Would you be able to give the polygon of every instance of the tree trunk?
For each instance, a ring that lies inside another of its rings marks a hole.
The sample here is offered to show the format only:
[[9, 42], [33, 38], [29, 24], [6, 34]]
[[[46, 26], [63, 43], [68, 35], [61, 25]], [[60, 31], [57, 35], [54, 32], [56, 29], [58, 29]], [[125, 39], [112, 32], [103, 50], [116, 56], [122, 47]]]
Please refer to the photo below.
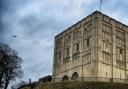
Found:
[[2, 73], [0, 75], [0, 86], [2, 83], [2, 79], [4, 74], [4, 70], [2, 70]]
[[9, 84], [9, 80], [6, 80], [5, 86], [4, 89], [8, 89], [7, 88]]

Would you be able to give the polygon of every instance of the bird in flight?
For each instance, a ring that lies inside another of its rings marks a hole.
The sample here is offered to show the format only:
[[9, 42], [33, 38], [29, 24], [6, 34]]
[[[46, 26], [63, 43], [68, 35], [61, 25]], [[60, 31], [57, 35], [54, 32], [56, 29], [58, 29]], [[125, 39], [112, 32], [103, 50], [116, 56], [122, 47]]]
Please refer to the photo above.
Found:
[[18, 36], [14, 34], [13, 37], [16, 38]]

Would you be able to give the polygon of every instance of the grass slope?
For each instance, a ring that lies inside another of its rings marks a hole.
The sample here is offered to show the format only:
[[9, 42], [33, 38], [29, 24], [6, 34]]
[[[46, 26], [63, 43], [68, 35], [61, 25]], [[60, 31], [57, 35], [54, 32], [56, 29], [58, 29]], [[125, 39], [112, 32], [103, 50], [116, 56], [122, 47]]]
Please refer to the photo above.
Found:
[[21, 88], [22, 89], [128, 89], [128, 85], [126, 84], [114, 83], [110, 83], [96, 82], [81, 82], [75, 81], [77, 82], [64, 82], [50, 83], [40, 83], [34, 86], [29, 86]]

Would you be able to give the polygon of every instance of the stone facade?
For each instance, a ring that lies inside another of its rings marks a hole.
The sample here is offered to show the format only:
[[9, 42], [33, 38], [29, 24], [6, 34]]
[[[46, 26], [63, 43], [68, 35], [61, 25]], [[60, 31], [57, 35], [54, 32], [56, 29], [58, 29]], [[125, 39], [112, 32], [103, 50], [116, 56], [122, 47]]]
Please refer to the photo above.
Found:
[[71, 79], [76, 79], [82, 81], [88, 81], [90, 80], [110, 82], [110, 81], [117, 82], [125, 82], [127, 81], [124, 81], [128, 79], [128, 26], [125, 25], [121, 23], [98, 11], [95, 11], [95, 12], [83, 19], [55, 37], [54, 51], [53, 72], [53, 80], [56, 81], [60, 81], [66, 79], [66, 80]]

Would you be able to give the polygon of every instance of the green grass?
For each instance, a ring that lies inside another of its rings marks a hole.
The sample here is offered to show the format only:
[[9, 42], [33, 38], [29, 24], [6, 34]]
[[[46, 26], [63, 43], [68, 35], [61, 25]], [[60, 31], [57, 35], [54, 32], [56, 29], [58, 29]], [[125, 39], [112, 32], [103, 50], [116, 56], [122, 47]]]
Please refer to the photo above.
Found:
[[70, 82], [66, 81], [68, 82], [63, 82], [49, 83], [40, 83], [33, 87], [28, 86], [28, 87], [25, 88], [25, 87], [21, 89], [128, 89], [128, 85], [124, 84], [116, 83], [112, 83], [98, 82], [82, 82], [74, 81]]

